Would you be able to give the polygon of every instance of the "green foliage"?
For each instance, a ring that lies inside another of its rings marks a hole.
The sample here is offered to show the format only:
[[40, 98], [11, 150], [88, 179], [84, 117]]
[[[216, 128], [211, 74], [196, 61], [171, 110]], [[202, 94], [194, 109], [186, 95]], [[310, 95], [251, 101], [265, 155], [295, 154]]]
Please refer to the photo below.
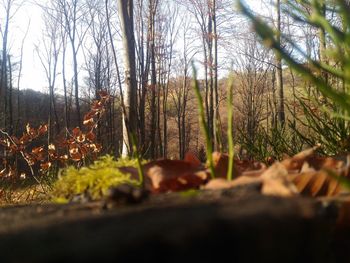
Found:
[[303, 146], [303, 141], [296, 134], [293, 129], [291, 129], [287, 126], [278, 126], [268, 130], [261, 128], [256, 132], [253, 140], [247, 136], [245, 131], [238, 129], [238, 142], [247, 152], [247, 157], [251, 159], [256, 160], [267, 163], [270, 162], [270, 159], [275, 160], [282, 160], [286, 156], [292, 156], [296, 154], [302, 150]]
[[133, 150], [134, 159], [136, 159], [137, 168], [139, 177], [139, 183], [144, 189], [145, 184], [144, 173], [142, 167], [142, 162], [140, 156], [139, 151], [137, 147], [136, 137], [135, 134], [131, 134], [131, 138]]
[[[298, 44], [286, 36], [282, 35], [282, 46], [276, 37], [281, 33], [274, 30], [250, 11], [239, 1], [239, 5], [243, 13], [250, 18], [257, 33], [262, 39], [266, 46], [274, 50], [277, 56], [282, 57], [286, 63], [306, 81], [310, 87], [314, 87], [326, 97], [326, 103], [320, 103], [311, 97], [309, 98], [310, 104], [300, 100], [299, 101], [305, 116], [294, 116], [307, 131], [300, 131], [296, 126], [291, 125], [299, 139], [305, 144], [312, 147], [318, 144], [322, 146], [321, 150], [325, 154], [335, 154], [350, 150], [349, 140], [350, 134], [350, 34], [350, 5], [348, 1], [342, 0], [331, 1], [299, 0], [295, 1], [286, 0], [283, 8], [285, 15], [289, 16], [297, 22], [315, 28], [320, 34], [320, 41], [326, 41], [326, 48], [321, 51], [320, 58], [314, 58], [307, 55]], [[294, 52], [289, 52], [285, 46], [293, 47]]]
[[78, 169], [74, 167], [69, 167], [63, 171], [60, 177], [53, 187], [52, 195], [54, 200], [61, 203], [65, 200], [71, 200], [74, 196], [83, 194], [94, 200], [102, 198], [107, 192], [110, 187], [125, 183], [135, 185], [139, 185], [139, 182], [130, 178], [131, 175], [120, 172], [118, 168], [128, 166], [137, 167], [137, 160], [121, 159], [116, 161], [109, 155], [102, 157], [89, 166]]
[[[321, 93], [339, 106], [343, 110], [342, 115], [347, 118], [350, 116], [350, 17], [350, 4], [345, 0], [328, 1], [306, 0], [299, 0], [295, 1], [287, 0], [284, 8], [285, 14], [290, 16], [300, 23], [304, 23], [324, 32], [327, 37], [327, 48], [322, 55], [326, 57], [325, 61], [320, 61], [308, 56], [295, 42], [287, 37], [282, 35], [283, 45], [280, 44], [276, 37], [281, 32], [276, 32], [264, 22], [253, 14], [252, 12], [239, 1], [239, 6], [244, 14], [251, 20], [257, 33], [262, 39], [265, 45], [275, 51], [276, 55], [282, 57], [287, 64], [313, 86], [315, 86]], [[341, 89], [336, 88], [325, 78], [325, 74], [331, 76], [343, 84]], [[286, 48], [286, 43], [293, 48], [294, 52], [290, 53]], [[332, 10], [334, 16], [327, 16], [325, 10]], [[332, 21], [332, 17], [337, 17], [341, 24]], [[301, 6], [309, 8], [310, 12], [308, 12]]]
[[302, 107], [304, 114], [303, 116], [294, 116], [300, 125], [304, 127], [303, 131], [294, 127], [292, 127], [299, 139], [310, 148], [316, 145], [322, 146], [318, 149], [322, 154], [333, 155], [346, 152], [350, 152], [349, 132], [350, 128], [347, 122], [342, 119], [333, 116], [332, 112], [333, 112], [337, 110], [334, 105], [326, 105], [331, 111], [321, 109], [326, 106], [318, 102], [313, 102], [309, 103], [299, 98], [299, 103]]

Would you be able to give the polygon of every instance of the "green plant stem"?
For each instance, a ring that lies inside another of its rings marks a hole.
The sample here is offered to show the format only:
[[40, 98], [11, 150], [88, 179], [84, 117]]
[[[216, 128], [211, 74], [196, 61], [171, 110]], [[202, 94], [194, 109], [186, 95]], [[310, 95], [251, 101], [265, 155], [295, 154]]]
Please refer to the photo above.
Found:
[[139, 183], [142, 188], [144, 188], [145, 184], [144, 175], [140, 158], [139, 153], [137, 147], [136, 138], [135, 134], [132, 133], [130, 137], [131, 137], [131, 139], [133, 150], [134, 156], [137, 160], [137, 167], [139, 178]]
[[206, 141], [206, 155], [211, 175], [212, 179], [216, 178], [215, 177], [215, 173], [212, 154], [213, 150], [212, 145], [212, 140], [209, 135], [209, 132], [207, 124], [205, 120], [205, 111], [203, 105], [203, 101], [202, 97], [200, 93], [199, 84], [197, 78], [197, 72], [195, 67], [193, 63], [192, 62], [193, 76], [193, 85], [195, 92], [196, 98], [197, 96], [200, 118], [200, 122], [202, 129], [203, 129]]
[[233, 179], [233, 174], [234, 156], [234, 152], [233, 131], [233, 76], [231, 75], [229, 82], [228, 89], [229, 87], [228, 100], [228, 128], [227, 132], [228, 142], [228, 147], [229, 159], [227, 175], [227, 180], [229, 180], [229, 181]]

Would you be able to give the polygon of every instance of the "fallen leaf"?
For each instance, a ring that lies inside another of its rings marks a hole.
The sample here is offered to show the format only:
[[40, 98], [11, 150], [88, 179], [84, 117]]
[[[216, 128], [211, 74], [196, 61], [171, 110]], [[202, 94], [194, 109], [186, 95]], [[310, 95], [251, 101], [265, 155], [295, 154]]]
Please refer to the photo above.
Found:
[[299, 193], [306, 196], [318, 197], [321, 196], [332, 196], [336, 195], [340, 193], [341, 189], [339, 182], [329, 176], [327, 172], [322, 170], [323, 171], [309, 172], [303, 173], [296, 175], [293, 181], [297, 188]]
[[197, 159], [196, 155], [191, 152], [187, 152], [185, 155], [184, 161], [188, 163], [191, 163], [193, 166], [198, 167], [202, 165], [202, 164], [198, 158]]
[[[175, 160], [163, 159], [149, 162], [142, 167], [145, 178], [145, 188], [150, 191], [160, 193], [158, 192], [180, 191], [199, 187], [207, 182], [209, 178], [209, 176], [202, 164], [192, 157], [184, 160]], [[133, 167], [122, 167], [118, 169], [124, 173], [129, 173], [132, 179], [138, 179], [139, 175], [137, 169]]]
[[292, 196], [298, 193], [298, 191], [296, 187], [288, 175], [288, 171], [283, 164], [279, 162], [275, 162], [272, 166], [270, 166], [261, 176], [262, 181], [263, 179], [262, 194], [287, 197]]
[[183, 191], [191, 189], [195, 189], [206, 183], [209, 177], [207, 173], [203, 171], [201, 172], [184, 174], [177, 177], [167, 178], [159, 182], [159, 187], [155, 189], [155, 192], [160, 193], [174, 191]]
[[[266, 166], [260, 162], [256, 162], [247, 160], [234, 160], [232, 178], [237, 178], [242, 175], [259, 176], [266, 170]], [[230, 157], [226, 154], [221, 153], [217, 152], [213, 152], [213, 157], [214, 169], [216, 177], [225, 178], [227, 177], [229, 158]]]
[[285, 159], [281, 162], [291, 174], [291, 172], [297, 173], [302, 172], [306, 172], [311, 169], [318, 170], [325, 168], [335, 170], [340, 169], [345, 166], [345, 162], [341, 158], [337, 159], [336, 158], [316, 156], [315, 151], [318, 147], [313, 147], [315, 148], [308, 149], [301, 152], [290, 158]]
[[282, 163], [288, 171], [291, 171], [296, 170], [299, 172], [303, 165], [305, 161], [309, 158], [314, 155], [315, 151], [317, 148], [315, 146], [314, 148], [308, 149], [301, 152], [295, 155], [291, 158], [283, 159], [285, 160], [281, 161], [281, 165]]
[[217, 190], [233, 188], [234, 187], [246, 185], [256, 183], [263, 183], [262, 179], [257, 177], [245, 176], [241, 176], [236, 179], [231, 181], [229, 181], [223, 178], [216, 178], [209, 181], [202, 189], [209, 190]]

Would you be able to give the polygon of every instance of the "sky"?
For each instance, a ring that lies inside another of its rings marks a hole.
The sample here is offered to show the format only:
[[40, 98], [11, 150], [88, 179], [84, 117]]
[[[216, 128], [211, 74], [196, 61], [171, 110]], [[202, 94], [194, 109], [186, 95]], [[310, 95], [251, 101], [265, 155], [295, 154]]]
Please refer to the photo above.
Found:
[[[20, 85], [22, 89], [26, 89], [30, 88], [35, 90], [44, 91], [44, 87], [46, 84], [44, 73], [34, 47], [39, 43], [43, 26], [41, 15], [41, 9], [36, 5], [29, 3], [29, 1], [24, 1], [24, 5], [20, 8], [11, 22], [9, 33], [9, 43], [10, 53], [14, 55], [13, 61], [20, 61], [20, 52], [22, 44], [22, 40], [24, 39], [23, 54], [23, 65]], [[27, 37], [26, 34], [27, 29], [28, 30]]]
[[[34, 47], [39, 44], [42, 37], [42, 33], [44, 26], [42, 16], [42, 11], [40, 7], [32, 3], [31, 0], [24, 0], [24, 4], [17, 12], [10, 25], [9, 44], [11, 54], [15, 54], [12, 60], [17, 62], [20, 58], [20, 52], [22, 41], [26, 34], [27, 29], [29, 30], [24, 41], [24, 45], [23, 60], [22, 58], [23, 65], [20, 85], [21, 89], [32, 89], [43, 92], [47, 92], [47, 83], [44, 71]], [[261, 8], [261, 1], [255, 0], [248, 0], [249, 5], [254, 9], [258, 9]], [[17, 87], [17, 80], [14, 81], [15, 85], [13, 86]], [[41, 5], [46, 0], [40, 0]], [[3, 14], [4, 9], [1, 9], [0, 14]]]

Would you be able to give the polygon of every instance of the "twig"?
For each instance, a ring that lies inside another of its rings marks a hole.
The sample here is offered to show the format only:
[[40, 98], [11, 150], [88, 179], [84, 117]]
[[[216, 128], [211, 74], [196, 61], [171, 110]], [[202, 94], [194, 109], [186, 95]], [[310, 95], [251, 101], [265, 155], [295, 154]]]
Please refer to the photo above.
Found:
[[[41, 187], [44, 193], [46, 194], [46, 191], [43, 186], [40, 180], [36, 177], [33, 169], [28, 158], [27, 158], [22, 150], [19, 151], [22, 157], [26, 162], [30, 170], [31, 174], [34, 179]], [[15, 147], [18, 148], [18, 145], [17, 145], [9, 134], [1, 129], [0, 128], [0, 133], [8, 138]]]

